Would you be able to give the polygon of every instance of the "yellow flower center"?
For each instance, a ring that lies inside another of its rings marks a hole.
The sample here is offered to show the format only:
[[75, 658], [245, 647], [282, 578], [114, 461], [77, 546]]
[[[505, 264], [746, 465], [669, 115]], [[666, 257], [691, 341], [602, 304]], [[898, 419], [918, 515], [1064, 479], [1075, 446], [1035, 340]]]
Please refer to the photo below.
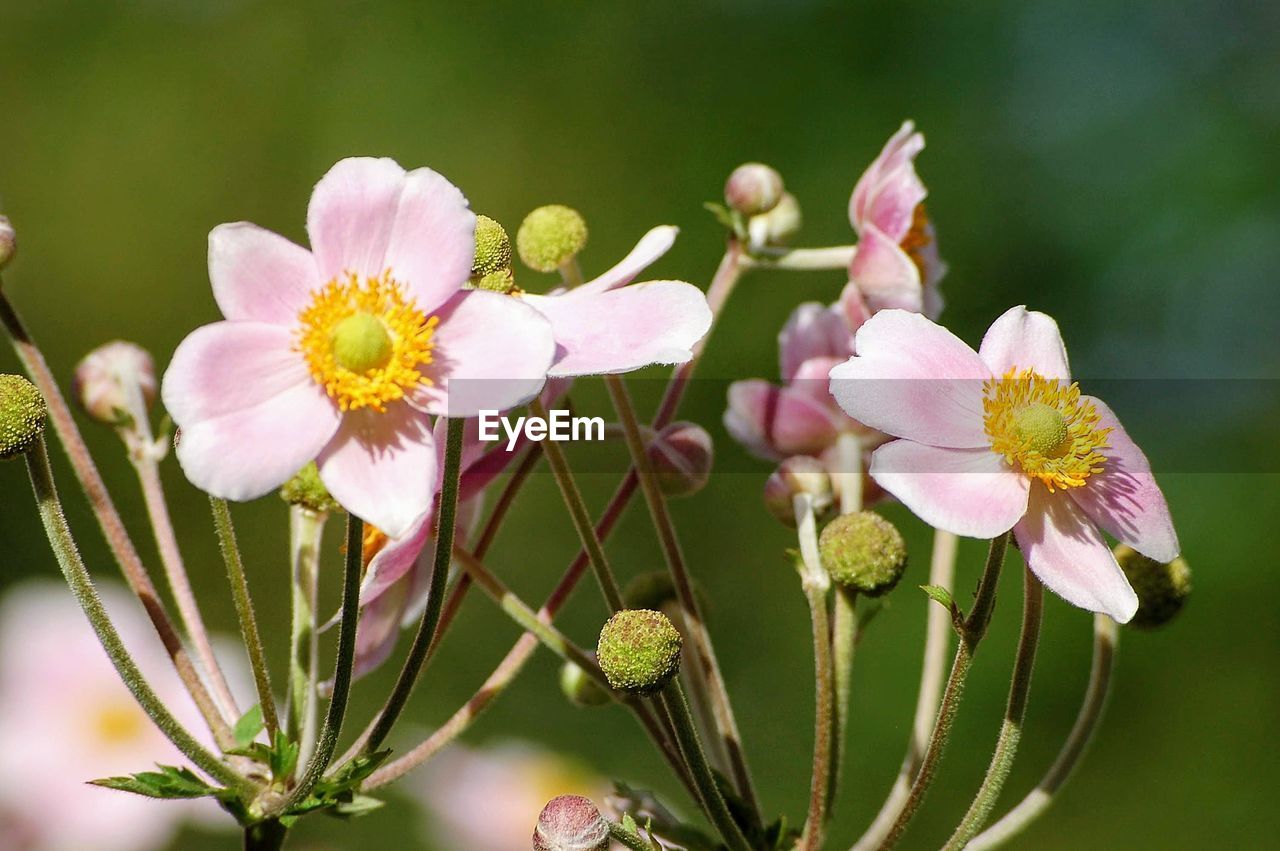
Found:
[[136, 740], [147, 730], [147, 720], [134, 704], [117, 701], [109, 701], [98, 708], [93, 717], [92, 729], [98, 740], [108, 744], [123, 744]]
[[1044, 377], [1031, 370], [1019, 370], [1014, 368], [1001, 379], [989, 379], [984, 386], [985, 429], [993, 450], [1053, 491], [1083, 486], [1090, 475], [1100, 472], [1107, 457], [1100, 451], [1108, 446], [1107, 437], [1112, 429], [1099, 427], [1099, 416], [1094, 405], [1082, 399], [1078, 385]]
[[925, 205], [922, 201], [914, 208], [911, 227], [900, 243], [900, 246], [920, 272], [922, 279], [927, 278], [927, 260], [923, 253], [933, 242], [933, 235]]
[[314, 294], [311, 304], [300, 313], [297, 348], [304, 356], [313, 377], [344, 412], [369, 407], [383, 413], [388, 403], [402, 399], [415, 385], [432, 383], [419, 369], [432, 362], [433, 336], [439, 318], [426, 316], [404, 293], [403, 286], [386, 271], [379, 277], [362, 279], [353, 273], [330, 282]]

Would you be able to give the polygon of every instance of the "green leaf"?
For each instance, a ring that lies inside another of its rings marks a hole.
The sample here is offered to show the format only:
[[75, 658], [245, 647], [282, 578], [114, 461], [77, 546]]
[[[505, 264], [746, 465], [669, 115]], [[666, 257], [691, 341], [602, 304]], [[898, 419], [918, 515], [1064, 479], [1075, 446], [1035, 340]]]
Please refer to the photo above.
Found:
[[233, 734], [238, 748], [247, 748], [252, 744], [264, 727], [263, 711], [260, 704], [254, 704], [235, 724]]
[[733, 212], [724, 205], [717, 202], [704, 202], [703, 207], [712, 214], [715, 219], [727, 229], [734, 231], [736, 224]]
[[384, 806], [386, 802], [369, 796], [361, 795], [354, 795], [350, 801], [337, 802], [332, 808], [326, 811], [329, 815], [339, 818], [347, 819], [362, 816], [374, 811]]
[[274, 739], [273, 745], [268, 756], [267, 763], [271, 770], [273, 778], [277, 780], [284, 780], [292, 776], [297, 766], [300, 749], [299, 743], [289, 741], [282, 731], [277, 730]]
[[932, 599], [951, 611], [955, 611], [955, 603], [951, 594], [946, 588], [936, 585], [921, 585], [920, 588]]
[[140, 772], [133, 775], [112, 777], [90, 781], [92, 785], [128, 792], [151, 798], [174, 799], [187, 799], [214, 796], [218, 796], [224, 791], [206, 783], [189, 769], [163, 765], [158, 765], [159, 771]]

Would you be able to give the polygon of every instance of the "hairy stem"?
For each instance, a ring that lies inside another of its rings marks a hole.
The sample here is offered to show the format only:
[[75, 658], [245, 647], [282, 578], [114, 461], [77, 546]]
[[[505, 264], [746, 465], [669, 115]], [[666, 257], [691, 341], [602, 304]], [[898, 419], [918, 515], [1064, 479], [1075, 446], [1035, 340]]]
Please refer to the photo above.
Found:
[[810, 791], [807, 815], [796, 851], [816, 851], [822, 847], [833, 780], [834, 731], [836, 714], [831, 636], [827, 598], [830, 580], [820, 561], [816, 523], [812, 498], [809, 494], [797, 494], [794, 499], [799, 545], [803, 566], [801, 577], [811, 616], [814, 656], [815, 705], [814, 738]]
[[[835, 697], [835, 711], [832, 717], [832, 743], [833, 753], [827, 793], [827, 817], [830, 818], [837, 793], [846, 750], [848, 714], [851, 696], [852, 676], [859, 623], [856, 606], [857, 592], [843, 587], [836, 587], [832, 633], [833, 674]], [[856, 434], [846, 432], [837, 439], [837, 447], [840, 469], [833, 477], [839, 484], [841, 514], [851, 514], [862, 510], [863, 467], [861, 442]]]
[[299, 758], [305, 763], [314, 747], [317, 730], [319, 645], [318, 614], [318, 576], [321, 544], [327, 515], [296, 504], [290, 508], [291, 608], [290, 662], [289, 681], [290, 695], [285, 729], [291, 741], [299, 742]]

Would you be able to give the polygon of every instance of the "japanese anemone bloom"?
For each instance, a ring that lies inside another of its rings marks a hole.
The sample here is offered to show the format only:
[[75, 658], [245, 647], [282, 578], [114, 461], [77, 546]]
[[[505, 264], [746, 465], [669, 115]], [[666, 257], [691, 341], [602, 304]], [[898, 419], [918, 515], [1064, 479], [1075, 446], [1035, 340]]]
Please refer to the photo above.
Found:
[[221, 225], [210, 234], [209, 268], [214, 297], [227, 320], [197, 329], [179, 345], [163, 382], [164, 403], [181, 430], [176, 453], [189, 479], [212, 495], [239, 500], [256, 498], [279, 486], [309, 461], [315, 460], [326, 488], [345, 508], [393, 536], [404, 533], [430, 506], [437, 480], [437, 455], [428, 415], [460, 417], [521, 404], [539, 391], [556, 351], [548, 322], [528, 305], [495, 293], [463, 289], [473, 265], [475, 218], [461, 192], [439, 174], [425, 168], [407, 172], [390, 159], [353, 158], [338, 162], [315, 187], [306, 217], [311, 251], [249, 223]]
[[880, 154], [859, 179], [851, 196], [849, 208], [850, 221], [860, 238], [849, 269], [850, 277], [858, 286], [872, 312], [883, 309], [898, 308], [922, 313], [934, 319], [940, 314], [943, 304], [937, 285], [947, 269], [938, 254], [934, 230], [925, 209], [926, 188], [915, 171], [914, 159], [925, 146], [924, 135], [915, 131], [913, 122], [907, 120], [888, 141]]
[[856, 356], [831, 371], [831, 392], [848, 414], [900, 439], [876, 449], [870, 476], [930, 525], [960, 535], [991, 539], [1012, 529], [1029, 567], [1050, 589], [1074, 605], [1128, 622], [1139, 603], [1099, 528], [1156, 561], [1171, 562], [1180, 552], [1170, 513], [1147, 460], [1106, 405], [1071, 383], [1066, 352], [1056, 323], [1049, 316], [1016, 306], [992, 323], [977, 353], [949, 332], [918, 314], [893, 309], [873, 316], [856, 334]]

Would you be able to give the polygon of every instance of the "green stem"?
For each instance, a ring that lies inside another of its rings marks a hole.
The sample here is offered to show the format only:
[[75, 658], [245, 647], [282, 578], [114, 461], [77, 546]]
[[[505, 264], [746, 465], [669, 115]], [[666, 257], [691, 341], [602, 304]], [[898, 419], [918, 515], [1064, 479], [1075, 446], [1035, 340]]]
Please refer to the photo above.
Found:
[[244, 851], [278, 851], [284, 846], [289, 830], [276, 819], [269, 819], [247, 827], [244, 832], [243, 847]]
[[966, 847], [972, 851], [994, 848], [1017, 835], [1049, 807], [1056, 793], [1066, 782], [1086, 750], [1100, 722], [1108, 695], [1118, 637], [1117, 623], [1106, 615], [1097, 613], [1094, 618], [1094, 637], [1091, 670], [1083, 704], [1065, 743], [1057, 758], [1037, 787], [1003, 817], [973, 838]]
[[831, 582], [820, 561], [815, 515], [811, 495], [797, 494], [794, 500], [799, 545], [803, 568], [801, 572], [802, 583], [810, 611], [814, 652], [814, 690], [815, 698], [814, 741], [809, 801], [806, 821], [795, 851], [815, 851], [822, 847], [833, 780], [834, 729], [836, 716], [831, 635], [827, 598]]
[[153, 690], [128, 652], [109, 617], [78, 551], [61, 506], [44, 442], [42, 438], [26, 453], [27, 466], [40, 517], [50, 544], [65, 578], [121, 679], [148, 716], [172, 743], [199, 768], [211, 777], [229, 787], [243, 791], [251, 791], [250, 784], [195, 739], [170, 712]]
[[752, 851], [738, 824], [734, 819], [720, 791], [697, 734], [693, 719], [678, 677], [673, 677], [658, 697], [672, 722], [680, 749], [690, 770], [705, 812], [731, 851]]
[[264, 650], [242, 561], [228, 505], [225, 500], [210, 496], [210, 502], [221, 553], [225, 564], [240, 627], [249, 657], [265, 725], [269, 738], [273, 738], [279, 726], [279, 721]]
[[883, 851], [893, 847], [901, 837], [920, 806], [933, 781], [958, 710], [967, 676], [972, 664], [973, 654], [985, 635], [994, 607], [998, 581], [1009, 539], [1008, 531], [992, 540], [985, 566], [971, 612], [964, 622], [961, 636], [930, 739], [919, 769], [908, 793], [879, 847]]
[[363, 522], [357, 517], [348, 514], [343, 590], [335, 671], [328, 709], [314, 751], [294, 789], [285, 803], [283, 813], [305, 800], [330, 764], [336, 749], [348, 706], [356, 646], [357, 629], [359, 617], [359, 596], [362, 567]]
[[[846, 750], [848, 713], [851, 696], [852, 676], [859, 623], [856, 607], [857, 592], [843, 587], [837, 587], [835, 592], [833, 626], [831, 639], [834, 671], [835, 711], [832, 718], [833, 728], [831, 736], [833, 751], [827, 794], [827, 816], [829, 820], [838, 790]], [[858, 436], [852, 433], [844, 433], [838, 438], [837, 445], [840, 469], [833, 477], [840, 485], [840, 514], [851, 514], [862, 510], [863, 493], [862, 448]]]
[[637, 832], [626, 827], [620, 823], [609, 821], [609, 836], [616, 842], [621, 844], [631, 851], [653, 851], [655, 846]]
[[317, 729], [319, 641], [318, 620], [318, 571], [321, 546], [327, 515], [296, 504], [290, 508], [291, 595], [290, 686], [286, 731], [290, 740], [299, 743], [299, 757], [305, 763], [314, 746]]
[[760, 248], [742, 262], [747, 269], [760, 268], [805, 271], [844, 269], [851, 263], [856, 251], [856, 246], [834, 246], [819, 248]]
[[[437, 523], [434, 557], [427, 602], [418, 630], [391, 694], [371, 728], [363, 749], [366, 754], [376, 751], [386, 738], [406, 705], [427, 660], [441, 616], [454, 542], [463, 438], [465, 429], [465, 419], [449, 417], [447, 421], [444, 475], [436, 519]], [[358, 553], [360, 545], [358, 541], [355, 546]]]
[[1015, 660], [1009, 696], [996, 747], [985, 777], [971, 805], [945, 847], [946, 851], [959, 851], [981, 829], [993, 809], [1012, 767], [1021, 736], [1039, 638], [1043, 609], [1043, 586], [1029, 568], [1024, 568], [1024, 611], [1021, 632]]

